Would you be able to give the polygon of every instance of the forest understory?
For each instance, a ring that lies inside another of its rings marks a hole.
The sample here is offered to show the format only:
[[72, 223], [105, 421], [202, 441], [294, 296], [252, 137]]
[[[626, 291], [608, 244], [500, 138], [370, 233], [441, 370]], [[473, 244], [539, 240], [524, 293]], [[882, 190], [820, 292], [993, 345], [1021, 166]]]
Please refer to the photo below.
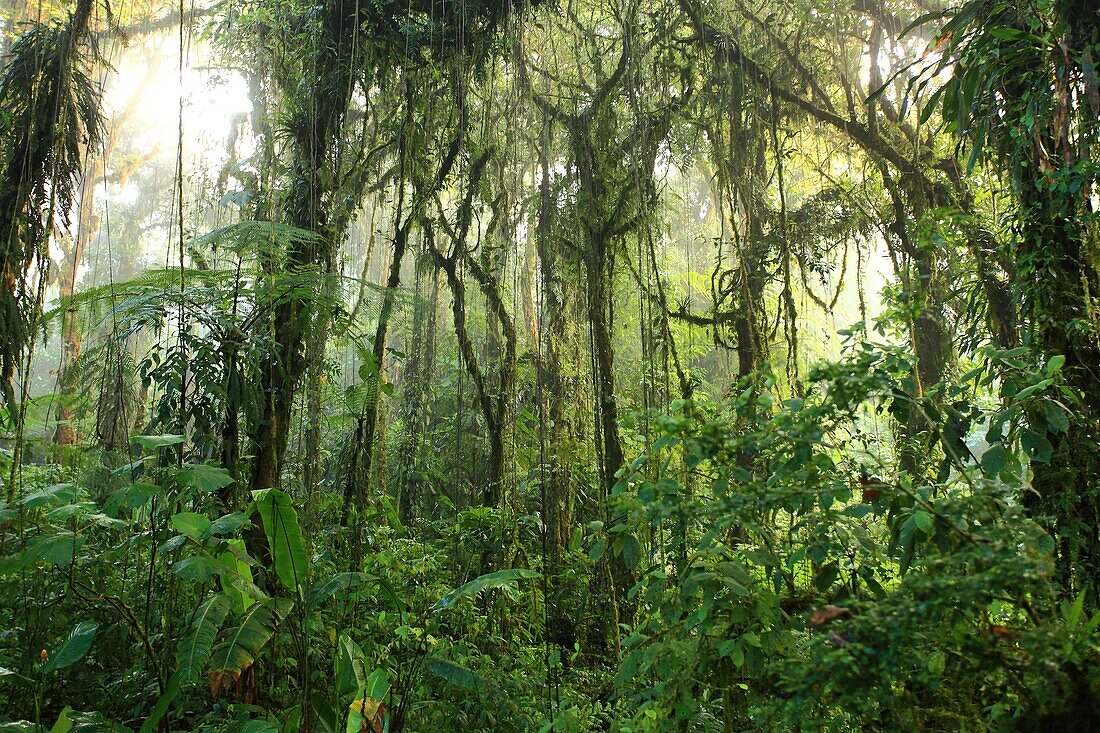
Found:
[[1100, 3], [1090, 0], [261, 0], [0, 0], [0, 733], [97, 731], [271, 733], [890, 731], [1100, 731]]

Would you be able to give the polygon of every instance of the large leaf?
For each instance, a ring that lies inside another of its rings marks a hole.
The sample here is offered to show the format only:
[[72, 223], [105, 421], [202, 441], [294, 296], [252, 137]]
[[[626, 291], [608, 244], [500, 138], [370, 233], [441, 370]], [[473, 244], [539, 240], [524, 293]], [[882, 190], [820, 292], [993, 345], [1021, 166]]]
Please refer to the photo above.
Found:
[[433, 608], [434, 612], [454, 607], [460, 599], [475, 596], [487, 590], [510, 586], [519, 580], [534, 579], [542, 576], [536, 571], [524, 569], [507, 569], [483, 575], [450, 591], [437, 602]]
[[245, 613], [241, 615], [239, 624], [227, 630], [226, 634], [213, 650], [210, 671], [211, 686], [215, 689], [222, 684], [222, 678], [228, 675], [235, 679], [245, 670], [255, 662], [256, 657], [271, 638], [277, 626], [290, 610], [293, 604], [292, 600], [281, 598], [269, 598], [252, 604]]
[[66, 639], [57, 649], [48, 652], [47, 659], [37, 667], [42, 674], [48, 674], [60, 669], [70, 666], [78, 661], [86, 654], [90, 647], [99, 624], [88, 621], [82, 621], [75, 625]]
[[335, 575], [313, 589], [309, 596], [309, 602], [310, 608], [315, 608], [332, 596], [344, 590], [377, 580], [375, 576], [366, 573], [356, 572], [343, 572]]
[[205, 493], [209, 493], [233, 484], [233, 479], [227, 470], [220, 467], [204, 464], [192, 464], [184, 467], [177, 472], [177, 479], [181, 485]]
[[247, 515], [241, 512], [235, 512], [225, 515], [213, 521], [207, 530], [203, 539], [205, 539], [210, 536], [217, 536], [230, 534], [250, 524], [250, 521]]
[[185, 442], [185, 437], [181, 435], [169, 434], [163, 434], [161, 435], [141, 435], [132, 437], [131, 442], [151, 451], [160, 448], [173, 446]]
[[55, 723], [50, 730], [50, 733], [70, 733], [73, 728], [73, 722], [70, 716], [72, 710], [70, 706], [66, 706], [59, 715]]
[[36, 537], [28, 543], [24, 551], [25, 563], [31, 563], [40, 562], [62, 566], [67, 566], [73, 563], [76, 553], [84, 544], [85, 538], [67, 530], [54, 534]]
[[183, 680], [189, 682], [196, 681], [210, 655], [218, 632], [232, 608], [232, 600], [224, 593], [217, 593], [200, 605], [192, 620], [190, 632], [180, 646], [177, 655], [177, 672], [182, 675]]
[[171, 704], [180, 692], [182, 684], [182, 678], [177, 670], [172, 675], [167, 684], [141, 728], [139, 733], [152, 733], [168, 710]]
[[177, 652], [177, 667], [141, 728], [141, 733], [151, 733], [168, 710], [171, 704], [178, 695], [184, 682], [190, 683], [197, 680], [210, 654], [216, 637], [229, 612], [232, 603], [230, 598], [222, 592], [210, 597], [199, 606], [192, 619], [190, 632], [181, 644]]
[[387, 670], [383, 668], [377, 668], [368, 675], [364, 688], [358, 697], [350, 703], [348, 710], [348, 717], [345, 729], [346, 733], [360, 733], [364, 731], [381, 731], [386, 730], [387, 726], [384, 719], [386, 710], [384, 700], [389, 690], [389, 676]]
[[289, 496], [277, 489], [265, 489], [252, 492], [256, 507], [261, 516], [278, 578], [287, 588], [294, 589], [305, 580], [308, 570], [308, 557], [297, 515]]
[[338, 639], [337, 652], [334, 661], [334, 673], [337, 693], [342, 697], [361, 695], [365, 693], [367, 678], [363, 663], [363, 652], [356, 642], [346, 634], [341, 634]]
[[435, 675], [461, 688], [474, 691], [480, 691], [484, 686], [484, 680], [474, 672], [466, 667], [444, 659], [434, 659], [431, 664], [430, 671]]
[[117, 517], [122, 508], [133, 510], [143, 506], [162, 489], [158, 485], [138, 482], [111, 494], [107, 499], [104, 505], [105, 512], [110, 516]]
[[26, 496], [21, 499], [21, 503], [28, 509], [33, 509], [49, 505], [55, 506], [71, 503], [79, 491], [73, 483], [62, 483], [53, 485], [39, 491]]
[[252, 573], [248, 563], [242, 558], [246, 556], [244, 540], [226, 540], [227, 549], [218, 555], [218, 559], [222, 568], [220, 575], [224, 593], [232, 599], [235, 611], [239, 613], [245, 612], [255, 599], [266, 596], [254, 585]]
[[178, 532], [189, 536], [197, 540], [201, 539], [206, 531], [211, 527], [211, 522], [209, 518], [202, 514], [191, 512], [181, 512], [172, 516], [169, 521], [170, 526]]

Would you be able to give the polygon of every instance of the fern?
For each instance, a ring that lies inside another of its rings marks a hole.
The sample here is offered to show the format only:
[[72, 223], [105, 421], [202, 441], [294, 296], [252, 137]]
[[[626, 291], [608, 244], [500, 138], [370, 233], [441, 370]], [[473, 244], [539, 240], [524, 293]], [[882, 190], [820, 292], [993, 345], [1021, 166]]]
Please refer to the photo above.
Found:
[[239, 222], [213, 230], [197, 238], [195, 242], [195, 247], [207, 247], [216, 252], [220, 248], [225, 248], [241, 257], [258, 256], [278, 260], [282, 259], [288, 250], [313, 246], [319, 246], [322, 242], [322, 237], [315, 232], [276, 222], [247, 220]]

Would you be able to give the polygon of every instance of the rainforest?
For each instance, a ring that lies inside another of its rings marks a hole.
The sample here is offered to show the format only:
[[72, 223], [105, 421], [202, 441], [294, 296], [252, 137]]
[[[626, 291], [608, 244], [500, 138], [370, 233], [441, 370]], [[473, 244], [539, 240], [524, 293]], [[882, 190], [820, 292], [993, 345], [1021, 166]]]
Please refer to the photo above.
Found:
[[269, 733], [972, 731], [1100, 732], [1100, 2], [1071, 0], [0, 0], [0, 732]]

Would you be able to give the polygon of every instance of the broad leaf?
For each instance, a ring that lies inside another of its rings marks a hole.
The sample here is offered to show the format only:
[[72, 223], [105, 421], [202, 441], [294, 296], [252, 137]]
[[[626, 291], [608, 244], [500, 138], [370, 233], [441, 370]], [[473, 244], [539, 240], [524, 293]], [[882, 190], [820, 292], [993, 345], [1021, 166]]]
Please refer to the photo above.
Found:
[[336, 691], [342, 697], [364, 695], [367, 682], [367, 676], [364, 670], [363, 661], [364, 655], [359, 645], [346, 634], [341, 634], [338, 639], [336, 655], [334, 661], [334, 668]]
[[308, 557], [297, 515], [289, 496], [277, 489], [266, 489], [253, 492], [256, 507], [261, 517], [278, 578], [289, 589], [295, 589], [305, 580], [308, 570]]
[[177, 671], [186, 682], [196, 681], [212, 650], [218, 632], [228, 615], [232, 605], [231, 600], [225, 593], [216, 593], [198, 607], [192, 620], [190, 632], [181, 644], [177, 653]]
[[47, 659], [38, 668], [42, 674], [48, 674], [76, 663], [86, 654], [90, 647], [98, 626], [95, 622], [83, 621], [75, 625], [66, 639], [57, 649], [48, 651]]
[[131, 442], [151, 451], [160, 448], [174, 446], [182, 443], [186, 440], [183, 435], [163, 434], [161, 435], [148, 435], [132, 436]]
[[450, 661], [441, 659], [434, 659], [431, 664], [430, 671], [435, 675], [457, 686], [467, 690], [479, 691], [484, 688], [484, 680], [474, 672], [466, 667]]
[[22, 498], [20, 503], [28, 509], [33, 509], [45, 506], [55, 506], [68, 504], [72, 502], [78, 491], [77, 487], [70, 483], [63, 483], [53, 485], [34, 493], [28, 495]]
[[210, 671], [211, 686], [215, 689], [222, 684], [223, 677], [227, 675], [235, 678], [255, 662], [256, 657], [271, 638], [277, 626], [290, 610], [293, 604], [292, 600], [280, 598], [269, 598], [252, 604], [241, 617], [238, 625], [230, 628], [222, 640], [213, 650]]
[[211, 521], [205, 515], [192, 512], [181, 512], [171, 517], [170, 522], [170, 526], [178, 532], [189, 536], [198, 541], [211, 526]]
[[441, 598], [433, 607], [433, 611], [439, 611], [454, 607], [460, 599], [475, 596], [487, 590], [510, 586], [519, 580], [534, 579], [542, 576], [536, 571], [524, 569], [507, 569], [483, 575], [452, 590]]
[[233, 484], [233, 479], [226, 469], [205, 464], [193, 464], [180, 469], [177, 473], [177, 479], [181, 485], [205, 493], [209, 493]]
[[356, 572], [344, 572], [333, 576], [312, 590], [309, 597], [309, 604], [311, 608], [315, 608], [332, 596], [344, 590], [377, 580], [375, 576], [366, 573]]

